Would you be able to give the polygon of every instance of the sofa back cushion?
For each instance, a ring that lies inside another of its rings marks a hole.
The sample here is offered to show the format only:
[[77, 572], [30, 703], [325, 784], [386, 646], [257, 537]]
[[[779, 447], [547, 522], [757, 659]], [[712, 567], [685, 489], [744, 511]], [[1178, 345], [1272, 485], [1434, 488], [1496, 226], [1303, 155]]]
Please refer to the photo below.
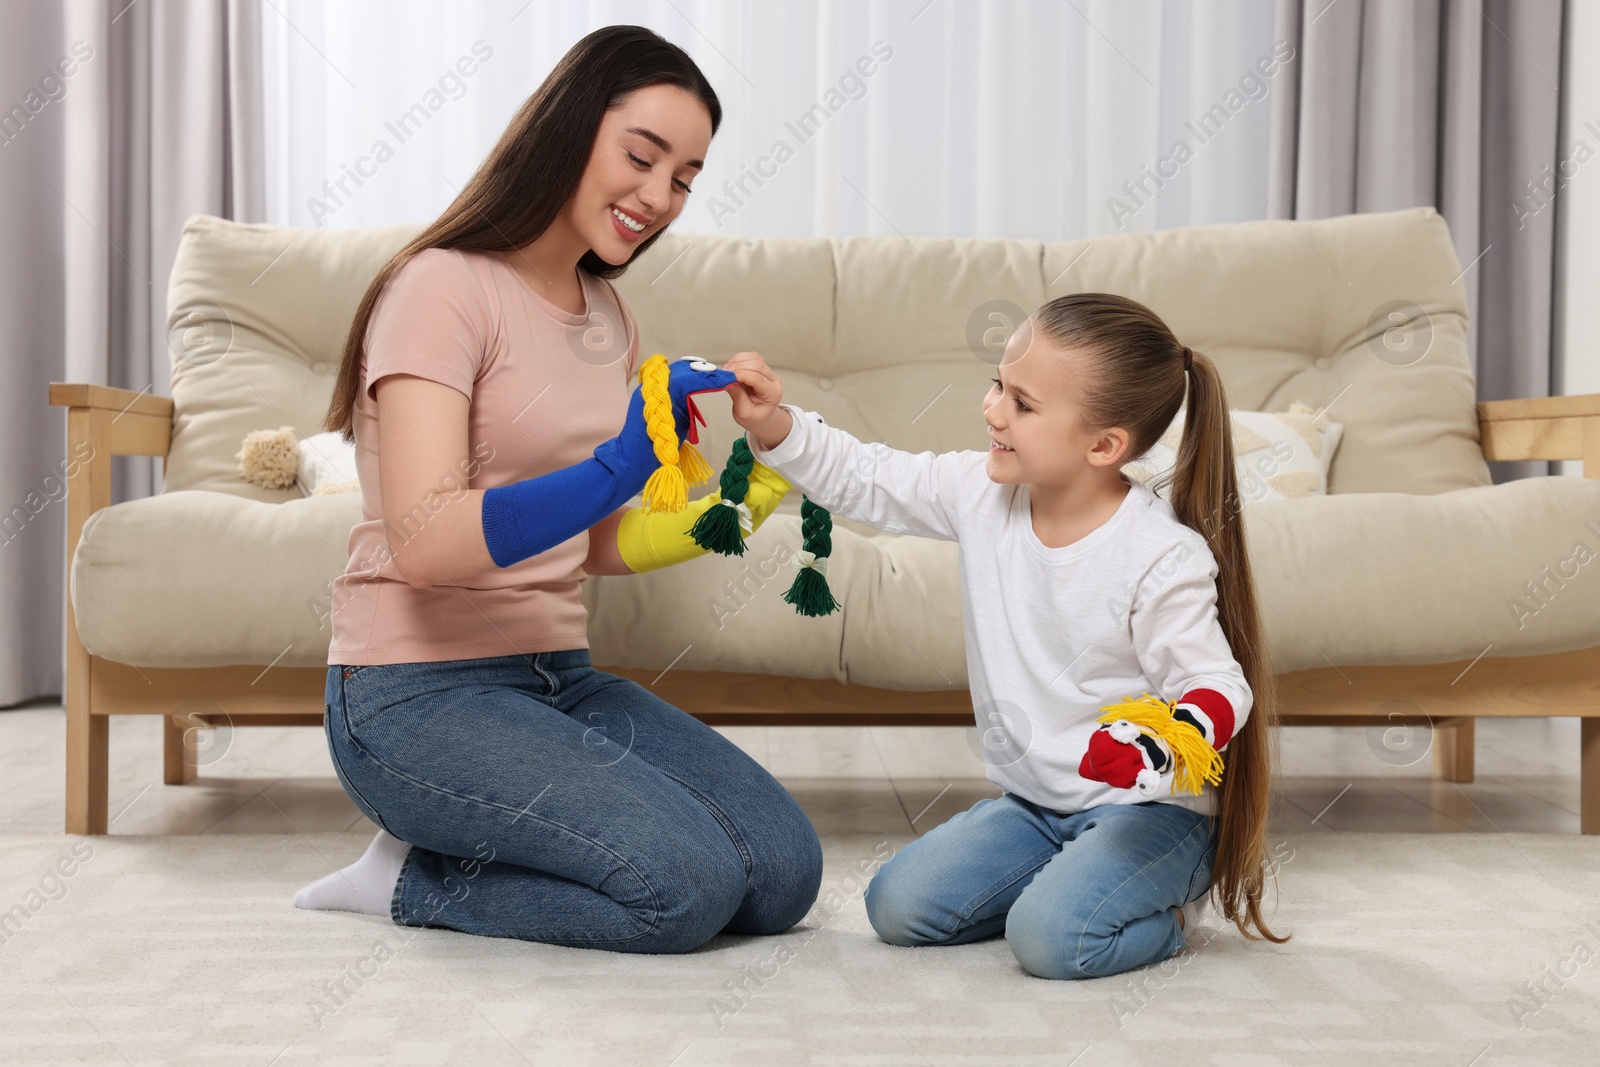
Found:
[[[641, 326], [641, 353], [696, 354], [720, 363], [739, 350], [756, 349], [783, 375], [786, 397], [861, 437], [917, 452], [988, 447], [978, 406], [999, 358], [996, 342], [1020, 315], [1063, 293], [1096, 290], [1123, 294], [1151, 306], [1184, 341], [1218, 363], [1232, 408], [1283, 412], [1299, 401], [1345, 425], [1327, 491], [1437, 493], [1492, 482], [1479, 447], [1474, 378], [1466, 354], [1464, 292], [1445, 221], [1431, 207], [1309, 221], [1267, 221], [1185, 228], [1050, 244], [1010, 238], [746, 238], [667, 233], [616, 282]], [[199, 215], [186, 223], [169, 291], [175, 425], [165, 488], [205, 488], [273, 501], [299, 496], [298, 490], [264, 490], [238, 479], [234, 457], [246, 432], [292, 424], [306, 437], [322, 428], [349, 323], [370, 279], [420, 226], [324, 231], [241, 224]], [[725, 403], [705, 403], [707, 455], [718, 467], [739, 431]]]
[[299, 488], [265, 489], [240, 479], [236, 457], [246, 433], [292, 424], [303, 438], [319, 432], [331, 400], [348, 329], [367, 286], [390, 257], [421, 228], [414, 225], [332, 231], [237, 223], [201, 214], [187, 219], [169, 283], [168, 314], [175, 424], [165, 467], [164, 490], [199, 489], [221, 491], [273, 503], [302, 497]]
[[[696, 353], [719, 362], [742, 349], [757, 349], [783, 376], [785, 397], [860, 437], [912, 451], [988, 448], [979, 406], [998, 361], [997, 340], [1010, 320], [1063, 293], [1104, 290], [1140, 300], [1162, 317], [1181, 340], [1218, 363], [1232, 409], [1285, 412], [1301, 401], [1345, 426], [1330, 472], [1328, 492], [1438, 492], [1492, 483], [1479, 443], [1474, 374], [1467, 358], [1465, 297], [1446, 223], [1431, 207], [1309, 221], [1266, 221], [1184, 228], [1050, 244], [1014, 239], [938, 239], [880, 236], [782, 241], [668, 233], [617, 282], [641, 325], [641, 352]], [[705, 404], [712, 441], [725, 443], [739, 433], [724, 404]], [[1418, 310], [1418, 318], [1394, 320], [1386, 312], [1399, 303]]]

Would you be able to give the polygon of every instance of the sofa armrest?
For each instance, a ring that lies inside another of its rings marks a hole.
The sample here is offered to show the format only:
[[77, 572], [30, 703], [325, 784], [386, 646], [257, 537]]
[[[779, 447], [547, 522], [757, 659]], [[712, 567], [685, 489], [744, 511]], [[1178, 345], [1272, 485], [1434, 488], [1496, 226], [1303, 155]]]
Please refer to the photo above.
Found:
[[79, 383], [51, 382], [49, 388], [49, 404], [69, 408], [69, 447], [72, 443], [72, 414], [83, 411], [87, 422], [103, 412], [107, 416], [104, 420], [110, 435], [105, 445], [111, 455], [166, 455], [170, 440], [174, 407], [172, 399], [116, 387]]
[[110, 504], [112, 455], [167, 455], [172, 431], [173, 399], [114, 387], [81, 383], [52, 382], [49, 386], [49, 404], [67, 408], [67, 491], [66, 556], [68, 575], [82, 530], [90, 515]]
[[1481, 445], [1485, 460], [1498, 461], [1539, 460], [1582, 460], [1585, 478], [1600, 478], [1600, 394], [1578, 395], [1492, 401], [1477, 403]]

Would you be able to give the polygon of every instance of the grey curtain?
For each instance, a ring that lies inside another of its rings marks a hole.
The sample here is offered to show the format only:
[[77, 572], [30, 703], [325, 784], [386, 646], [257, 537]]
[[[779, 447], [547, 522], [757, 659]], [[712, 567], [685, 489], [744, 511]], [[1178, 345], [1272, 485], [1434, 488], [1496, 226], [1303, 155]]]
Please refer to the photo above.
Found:
[[[1268, 195], [1275, 217], [1305, 218], [1433, 205], [1450, 225], [1471, 312], [1469, 344], [1476, 366], [1478, 400], [1552, 395], [1559, 383], [1552, 343], [1556, 299], [1554, 278], [1558, 204], [1538, 188], [1558, 165], [1565, 4], [1560, 0], [1277, 0], [1275, 38], [1292, 42], [1297, 53], [1274, 103]], [[1549, 463], [1491, 463], [1494, 481], [1554, 473]]]
[[[163, 0], [159, 3], [122, 0], [0, 1], [0, 194], [0, 374], [12, 385], [0, 395], [0, 707], [62, 692], [64, 661], [65, 415], [46, 403], [49, 381], [91, 382], [167, 394], [171, 368], [166, 338], [166, 285], [182, 222], [191, 213], [210, 213], [252, 222], [264, 220], [259, 15], [255, 0]], [[159, 459], [115, 459], [113, 502], [149, 495], [160, 490]]]

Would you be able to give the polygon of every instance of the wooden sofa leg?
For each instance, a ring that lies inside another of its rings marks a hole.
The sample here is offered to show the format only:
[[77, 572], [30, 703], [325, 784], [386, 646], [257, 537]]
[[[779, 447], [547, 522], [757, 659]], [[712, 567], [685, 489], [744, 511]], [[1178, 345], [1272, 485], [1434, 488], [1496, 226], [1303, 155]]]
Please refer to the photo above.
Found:
[[1450, 725], [1439, 725], [1434, 731], [1433, 742], [1433, 765], [1435, 777], [1451, 782], [1473, 782], [1475, 775], [1475, 719], [1467, 718]]
[[163, 716], [164, 783], [168, 785], [182, 785], [193, 781], [197, 774], [197, 766], [194, 758], [193, 735], [189, 732], [191, 725], [183, 716]]
[[67, 716], [65, 823], [67, 832], [75, 834], [105, 834], [107, 830], [108, 804], [108, 742], [109, 718], [102, 716], [90, 716], [85, 700], [81, 708], [69, 706]]
[[1580, 832], [1587, 835], [1600, 834], [1600, 717], [1582, 717], [1581, 721], [1580, 747]]

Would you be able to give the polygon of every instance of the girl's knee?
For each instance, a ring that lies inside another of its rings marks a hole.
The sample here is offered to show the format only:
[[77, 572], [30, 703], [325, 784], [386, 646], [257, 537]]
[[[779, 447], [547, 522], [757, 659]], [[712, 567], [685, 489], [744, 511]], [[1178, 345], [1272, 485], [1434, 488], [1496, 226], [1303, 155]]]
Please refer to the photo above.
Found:
[[870, 924], [881, 939], [890, 944], [906, 947], [935, 944], [947, 939], [949, 934], [939, 927], [932, 901], [919, 881], [899, 874], [892, 862], [876, 873], [867, 886], [864, 902]]
[[1104, 977], [1083, 966], [1081, 961], [1062, 946], [1036, 941], [1013, 939], [1008, 933], [1007, 940], [1019, 964], [1031, 975], [1042, 978], [1056, 980], [1065, 980]]
[[879, 872], [868, 885], [863, 899], [869, 923], [880, 938], [890, 944], [906, 946], [918, 943], [910, 935], [910, 914], [905, 901], [897, 890], [887, 887], [884, 872]]
[[1108, 977], [1156, 961], [1150, 960], [1131, 961], [1119, 945], [1120, 931], [1096, 921], [1095, 915], [1103, 916], [1102, 909], [1080, 910], [1052, 908], [1042, 899], [1024, 893], [1008, 914], [1005, 931], [1008, 944], [1019, 964], [1031, 975], [1049, 979], [1087, 979]]
[[1086, 932], [1083, 924], [1040, 905], [1024, 893], [1008, 913], [1005, 928], [1006, 940], [1019, 964], [1031, 975], [1049, 979], [1079, 979], [1105, 976], [1092, 967], [1096, 943]]

